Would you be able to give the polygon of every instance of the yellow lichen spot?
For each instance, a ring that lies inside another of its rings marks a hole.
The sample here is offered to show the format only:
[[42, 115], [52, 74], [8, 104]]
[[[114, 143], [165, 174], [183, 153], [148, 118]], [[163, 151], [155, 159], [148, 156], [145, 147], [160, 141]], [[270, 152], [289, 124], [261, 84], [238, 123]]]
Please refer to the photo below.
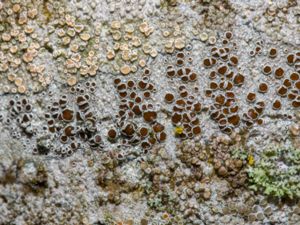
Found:
[[183, 133], [184, 129], [182, 126], [179, 126], [175, 127], [174, 131], [176, 135], [179, 135]]
[[252, 166], [252, 164], [253, 166], [255, 162], [254, 157], [253, 155], [248, 155], [247, 162], [248, 160], [248, 165]]

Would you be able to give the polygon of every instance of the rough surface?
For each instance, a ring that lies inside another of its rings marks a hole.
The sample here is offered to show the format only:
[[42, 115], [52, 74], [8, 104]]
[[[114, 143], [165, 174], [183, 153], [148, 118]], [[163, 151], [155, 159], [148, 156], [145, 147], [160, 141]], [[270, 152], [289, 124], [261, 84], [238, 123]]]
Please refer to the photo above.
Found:
[[215, 0], [82, 0], [78, 1], [32, 0], [1, 0], [0, 5], [0, 224], [119, 224], [279, 224], [300, 224], [300, 179], [299, 175], [300, 137], [300, 2], [296, 0], [257, 1]]

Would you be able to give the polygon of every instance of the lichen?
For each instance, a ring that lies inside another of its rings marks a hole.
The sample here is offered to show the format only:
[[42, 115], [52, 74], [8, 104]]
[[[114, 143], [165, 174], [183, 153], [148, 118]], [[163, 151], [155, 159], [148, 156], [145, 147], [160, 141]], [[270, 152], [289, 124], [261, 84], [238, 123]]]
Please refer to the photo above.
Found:
[[281, 147], [277, 148], [272, 148], [268, 149], [261, 154], [260, 159], [256, 162], [254, 166], [248, 168], [249, 182], [251, 183], [250, 188], [256, 191], [262, 191], [264, 194], [281, 198], [287, 197], [291, 199], [300, 197], [300, 149], [288, 148]]

